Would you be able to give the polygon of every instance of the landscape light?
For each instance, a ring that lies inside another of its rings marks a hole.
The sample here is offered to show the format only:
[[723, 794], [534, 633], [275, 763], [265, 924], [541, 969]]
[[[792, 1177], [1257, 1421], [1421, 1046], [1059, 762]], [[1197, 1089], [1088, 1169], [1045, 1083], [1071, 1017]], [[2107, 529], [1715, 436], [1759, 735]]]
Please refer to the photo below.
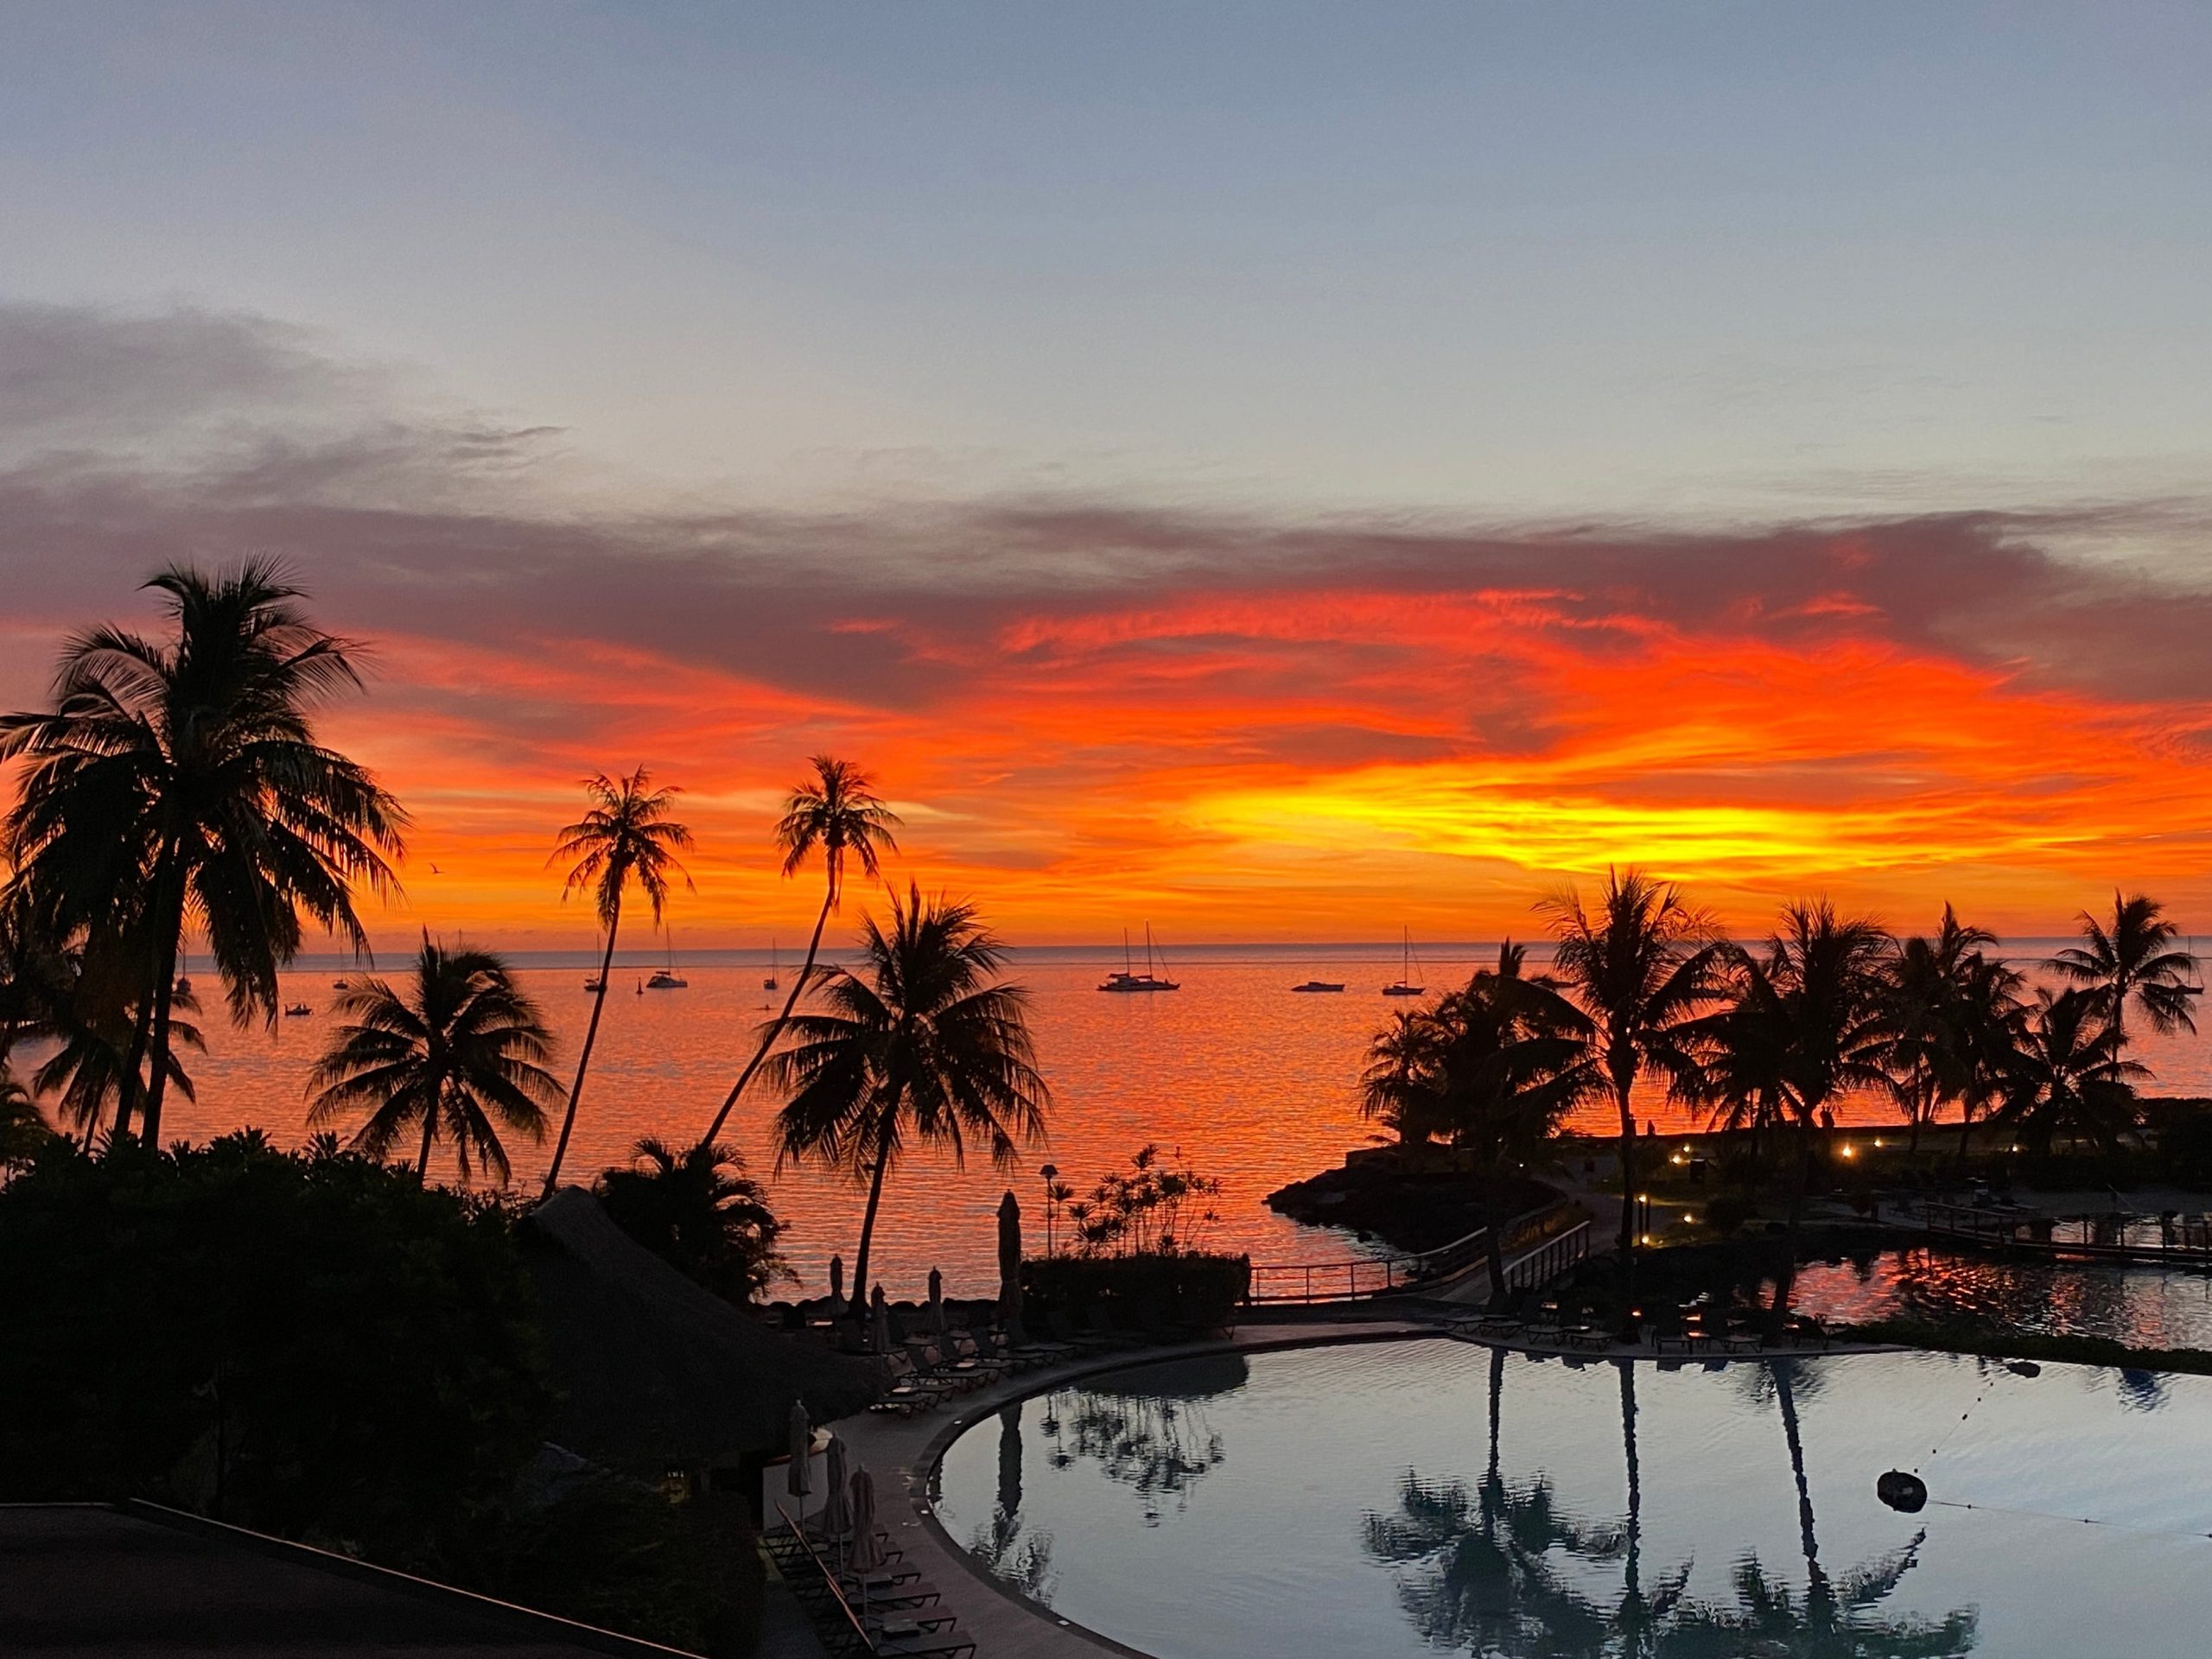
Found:
[[1845, 1143], [1840, 1149], [1840, 1154], [1846, 1158], [1855, 1157], [1855, 1149], [1850, 1143]]

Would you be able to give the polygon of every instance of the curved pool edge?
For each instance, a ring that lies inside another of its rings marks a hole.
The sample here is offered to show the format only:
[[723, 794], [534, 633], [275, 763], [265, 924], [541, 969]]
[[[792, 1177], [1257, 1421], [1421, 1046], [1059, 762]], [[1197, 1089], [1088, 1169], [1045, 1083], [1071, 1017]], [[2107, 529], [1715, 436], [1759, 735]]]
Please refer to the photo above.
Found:
[[931, 1576], [944, 1563], [957, 1563], [963, 1579], [989, 1592], [975, 1603], [963, 1596], [955, 1607], [963, 1633], [973, 1635], [993, 1659], [1067, 1659], [1107, 1652], [1130, 1659], [1158, 1659], [1156, 1656], [1077, 1623], [989, 1575], [942, 1524], [928, 1493], [947, 1448], [964, 1433], [1006, 1407], [1097, 1376], [1139, 1366], [1225, 1354], [1451, 1338], [1443, 1326], [1425, 1321], [1395, 1319], [1320, 1325], [1259, 1327], [1250, 1334], [1094, 1356], [1027, 1373], [964, 1395], [950, 1414], [901, 1420], [862, 1413], [836, 1424], [855, 1459], [898, 1484], [919, 1534], [908, 1541], [925, 1545]]

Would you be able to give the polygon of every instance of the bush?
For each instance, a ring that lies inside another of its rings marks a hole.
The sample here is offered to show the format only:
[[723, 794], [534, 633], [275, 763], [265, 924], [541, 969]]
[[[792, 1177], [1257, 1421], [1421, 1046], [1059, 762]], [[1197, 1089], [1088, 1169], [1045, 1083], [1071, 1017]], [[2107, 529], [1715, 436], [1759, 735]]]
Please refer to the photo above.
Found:
[[1227, 1324], [1248, 1292], [1250, 1277], [1249, 1256], [1197, 1253], [1147, 1253], [1109, 1256], [1056, 1256], [1025, 1259], [1021, 1270], [1024, 1306], [1039, 1315], [1058, 1312], [1086, 1320], [1094, 1306], [1103, 1306], [1115, 1324], [1132, 1329], [1174, 1323], [1211, 1329]]
[[156, 1498], [268, 1531], [339, 1543], [395, 1563], [428, 1563], [468, 1514], [500, 1498], [541, 1439], [552, 1402], [543, 1370], [531, 1289], [503, 1212], [326, 1145], [312, 1154], [283, 1154], [251, 1130], [198, 1148], [157, 1153], [129, 1142], [98, 1161], [56, 1139], [0, 1195], [0, 1414], [11, 1427], [0, 1494], [17, 1500]]
[[1724, 1238], [1732, 1234], [1745, 1223], [1757, 1216], [1758, 1208], [1755, 1194], [1741, 1189], [1725, 1188], [1714, 1194], [1705, 1208], [1705, 1220], [1714, 1232]]

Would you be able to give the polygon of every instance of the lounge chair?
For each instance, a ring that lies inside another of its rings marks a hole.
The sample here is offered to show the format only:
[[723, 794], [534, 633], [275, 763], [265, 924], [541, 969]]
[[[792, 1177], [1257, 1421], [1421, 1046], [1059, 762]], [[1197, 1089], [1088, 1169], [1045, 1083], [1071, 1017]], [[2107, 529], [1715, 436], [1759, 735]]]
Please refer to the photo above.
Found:
[[1046, 1314], [1046, 1324], [1056, 1339], [1078, 1355], [1092, 1354], [1115, 1345], [1111, 1338], [1090, 1331], [1079, 1330], [1066, 1312], [1056, 1309]]

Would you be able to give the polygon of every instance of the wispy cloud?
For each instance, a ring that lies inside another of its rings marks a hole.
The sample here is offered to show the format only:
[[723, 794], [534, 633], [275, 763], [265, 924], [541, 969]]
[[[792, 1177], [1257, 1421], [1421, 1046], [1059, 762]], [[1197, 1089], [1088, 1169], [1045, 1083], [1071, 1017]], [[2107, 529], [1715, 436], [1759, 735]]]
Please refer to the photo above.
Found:
[[46, 665], [31, 642], [95, 615], [129, 614], [136, 583], [163, 561], [274, 550], [290, 560], [332, 625], [379, 642], [375, 697], [342, 716], [344, 734], [418, 805], [424, 853], [450, 874], [434, 900], [461, 919], [520, 929], [561, 922], [541, 867], [549, 809], [583, 772], [648, 760], [694, 789], [706, 828], [701, 925], [766, 925], [777, 888], [758, 849], [772, 791], [818, 747], [859, 754], [914, 809], [913, 856], [1031, 931], [1082, 931], [1140, 903], [1188, 935], [1373, 931], [1380, 912], [1466, 931], [1515, 921], [1533, 886], [1620, 859], [1649, 859], [1710, 887], [1740, 917], [1808, 885], [1922, 909], [1953, 891], [2011, 920], [2053, 919], [2111, 879], [2138, 878], [2202, 902], [2212, 798], [2212, 701], [2201, 649], [2212, 627], [2212, 575], [2202, 563], [2111, 556], [2133, 541], [2188, 547], [2203, 517], [2186, 501], [1763, 526], [1497, 525], [1423, 515], [1306, 518], [1070, 499], [863, 502], [805, 513], [629, 502], [580, 508], [553, 429], [445, 406], [397, 372], [340, 362], [298, 332], [253, 318], [0, 308], [0, 567], [8, 580], [8, 700], [37, 696]]

